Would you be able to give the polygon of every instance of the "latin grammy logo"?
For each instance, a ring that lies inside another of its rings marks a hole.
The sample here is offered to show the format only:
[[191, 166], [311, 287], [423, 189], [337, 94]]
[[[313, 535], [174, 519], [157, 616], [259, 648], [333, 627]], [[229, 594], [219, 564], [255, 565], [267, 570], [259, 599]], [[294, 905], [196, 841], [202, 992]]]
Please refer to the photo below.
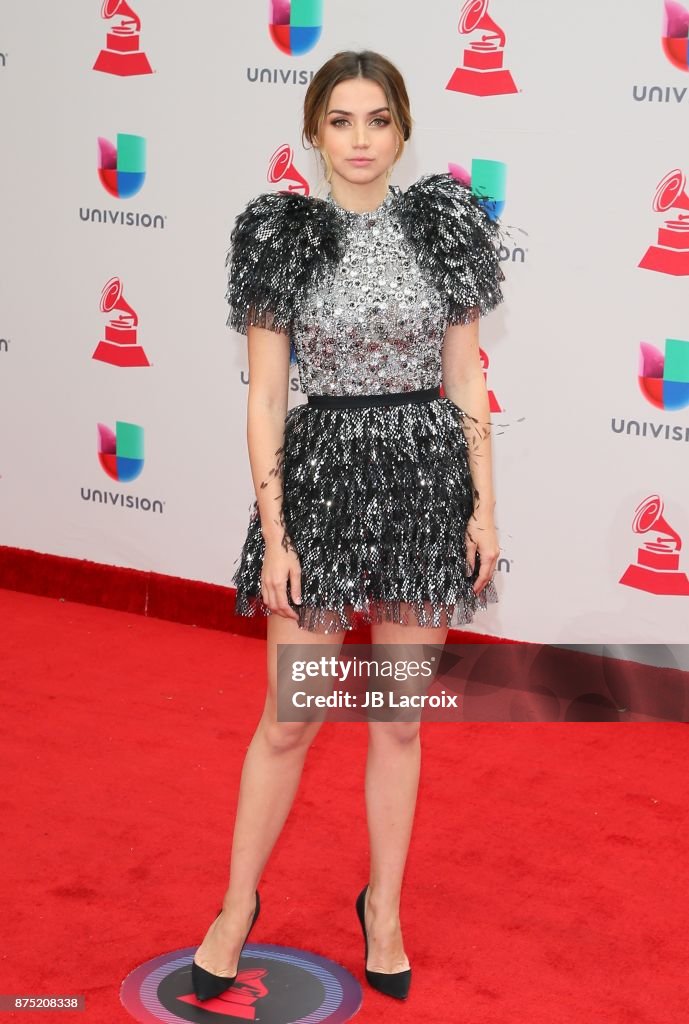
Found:
[[310, 190], [308, 182], [297, 170], [293, 162], [293, 151], [289, 145], [284, 144], [275, 151], [270, 159], [267, 178], [272, 184], [287, 179], [293, 184], [281, 191], [293, 192], [297, 191], [308, 196]]
[[479, 353], [484, 379], [486, 383], [487, 390], [489, 401], [489, 408], [491, 413], [504, 411], [497, 398], [493, 390], [488, 387], [488, 380], [489, 356], [483, 349], [479, 347]]
[[239, 971], [235, 983], [227, 990], [218, 997], [209, 999], [202, 1002], [196, 999], [194, 994], [178, 996], [179, 1001], [201, 1007], [209, 1013], [216, 1013], [228, 1018], [250, 1021], [256, 1021], [256, 1012], [255, 1003], [269, 994], [269, 990], [262, 980], [268, 973], [267, 968], [251, 968]]
[[679, 554], [682, 544], [680, 536], [667, 522], [663, 515], [663, 503], [659, 495], [653, 494], [644, 499], [635, 510], [632, 526], [633, 531], [638, 534], [651, 534], [652, 538], [645, 541], [637, 550], [637, 562], [627, 567], [619, 582], [630, 587], [658, 595], [689, 596], [689, 577], [679, 569]]
[[488, 96], [514, 93], [518, 91], [510, 71], [503, 66], [506, 37], [504, 32], [487, 13], [489, 0], [466, 0], [461, 12], [458, 27], [459, 34], [466, 35], [475, 32], [481, 32], [464, 50], [462, 67], [456, 68], [447, 84], [446, 89], [478, 96]]
[[142, 346], [138, 344], [137, 336], [138, 316], [123, 296], [122, 284], [119, 278], [113, 277], [105, 285], [101, 295], [100, 306], [101, 312], [108, 313], [118, 310], [120, 315], [109, 320], [105, 329], [105, 339], [99, 342], [91, 358], [121, 367], [150, 366], [149, 362]]
[[146, 54], [140, 49], [140, 35], [141, 23], [140, 19], [125, 0], [103, 0], [101, 15], [103, 19], [109, 20], [119, 15], [123, 19], [108, 31], [106, 39], [106, 48], [101, 51], [92, 69], [102, 72], [122, 76], [133, 76], [153, 73]]
[[[689, 276], [689, 213], [680, 213], [676, 218], [666, 219], [658, 231], [658, 244], [649, 246], [638, 267], [676, 276]], [[676, 168], [668, 173], [659, 183], [653, 201], [653, 209], [657, 212], [665, 212], [672, 209], [689, 210], [689, 195], [685, 192], [686, 176], [680, 169]]]

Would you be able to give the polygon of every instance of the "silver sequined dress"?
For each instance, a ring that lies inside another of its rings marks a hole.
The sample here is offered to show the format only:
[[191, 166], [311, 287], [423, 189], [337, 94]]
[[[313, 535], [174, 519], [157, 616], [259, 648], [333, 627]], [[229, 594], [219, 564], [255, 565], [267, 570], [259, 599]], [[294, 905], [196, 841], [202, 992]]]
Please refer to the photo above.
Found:
[[[376, 210], [358, 214], [342, 208], [331, 195], [321, 199], [286, 193], [265, 193], [252, 200], [236, 221], [228, 263], [229, 326], [244, 334], [251, 323], [288, 333], [297, 359], [301, 391], [308, 395], [359, 396], [418, 391], [442, 384], [442, 342], [449, 323], [468, 323], [501, 302], [500, 282], [504, 279], [497, 251], [498, 225], [468, 188], [446, 173], [422, 177], [405, 192], [393, 185]], [[284, 524], [301, 563], [302, 603], [295, 605], [302, 629], [326, 633], [352, 628], [358, 621], [451, 626], [470, 622], [476, 609], [499, 600], [492, 580], [478, 596], [471, 589], [480, 569], [478, 556], [473, 574], [467, 575], [465, 532], [475, 502], [461, 409], [444, 396], [420, 402], [347, 408], [320, 408], [304, 403], [287, 412], [284, 444], [279, 453]], [[260, 574], [265, 548], [255, 501], [233, 581], [237, 590], [235, 612], [241, 615], [270, 614], [260, 596]]]

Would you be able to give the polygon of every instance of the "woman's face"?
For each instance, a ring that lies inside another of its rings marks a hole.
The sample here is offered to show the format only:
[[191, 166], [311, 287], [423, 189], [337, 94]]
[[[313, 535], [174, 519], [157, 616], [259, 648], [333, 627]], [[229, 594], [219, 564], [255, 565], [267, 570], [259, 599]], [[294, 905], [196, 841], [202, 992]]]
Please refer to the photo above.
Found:
[[[378, 83], [364, 78], [355, 78], [338, 83], [332, 91], [321, 133], [321, 149], [328, 154], [333, 168], [332, 181], [338, 175], [353, 184], [370, 184], [380, 177], [386, 175], [395, 160], [399, 137], [393, 124], [384, 91]], [[366, 158], [366, 162], [355, 163], [355, 158]]]

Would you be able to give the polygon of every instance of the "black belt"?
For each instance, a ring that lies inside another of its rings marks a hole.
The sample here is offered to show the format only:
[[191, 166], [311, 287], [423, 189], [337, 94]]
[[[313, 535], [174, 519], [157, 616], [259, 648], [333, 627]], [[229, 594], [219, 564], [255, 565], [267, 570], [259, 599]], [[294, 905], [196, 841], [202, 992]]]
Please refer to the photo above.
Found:
[[411, 403], [415, 404], [432, 401], [440, 397], [440, 386], [405, 392], [395, 392], [367, 395], [308, 395], [308, 404], [317, 408], [348, 408], [372, 406], [397, 405]]

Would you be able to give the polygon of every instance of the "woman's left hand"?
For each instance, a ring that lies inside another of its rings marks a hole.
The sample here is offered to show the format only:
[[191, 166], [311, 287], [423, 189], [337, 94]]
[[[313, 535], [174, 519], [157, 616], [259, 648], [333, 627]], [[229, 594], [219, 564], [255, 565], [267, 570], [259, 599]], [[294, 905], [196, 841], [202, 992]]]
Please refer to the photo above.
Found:
[[469, 520], [466, 532], [466, 548], [467, 558], [470, 574], [474, 572], [476, 554], [478, 550], [480, 565], [480, 572], [473, 586], [474, 593], [478, 595], [492, 578], [500, 551], [497, 534], [492, 515], [476, 516], [472, 514]]

